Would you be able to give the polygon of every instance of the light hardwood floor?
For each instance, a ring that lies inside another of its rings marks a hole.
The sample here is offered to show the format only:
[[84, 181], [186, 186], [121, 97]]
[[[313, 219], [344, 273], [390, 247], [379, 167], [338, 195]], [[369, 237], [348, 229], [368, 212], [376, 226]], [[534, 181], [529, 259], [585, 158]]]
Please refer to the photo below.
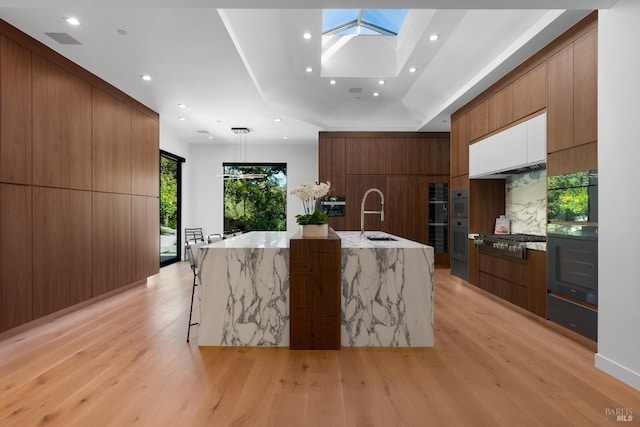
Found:
[[[640, 425], [640, 393], [594, 368], [594, 346], [585, 341], [573, 339], [449, 275], [449, 270], [436, 270], [435, 347], [423, 349], [348, 348], [338, 351], [294, 351], [271, 348], [197, 348], [197, 326], [193, 330], [194, 341], [188, 345], [185, 340], [190, 292], [191, 274], [186, 262], [164, 268], [144, 285], [17, 334], [0, 335], [0, 426], [264, 426], [589, 426]], [[617, 422], [606, 410], [632, 410], [633, 422]]]

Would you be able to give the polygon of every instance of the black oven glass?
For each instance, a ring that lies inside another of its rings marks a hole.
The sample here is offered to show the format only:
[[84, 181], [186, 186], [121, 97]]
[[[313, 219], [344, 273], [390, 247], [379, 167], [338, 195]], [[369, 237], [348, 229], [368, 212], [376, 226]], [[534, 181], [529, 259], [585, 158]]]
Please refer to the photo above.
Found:
[[547, 235], [548, 266], [548, 288], [552, 291], [594, 304], [598, 303], [598, 259], [597, 238], [551, 235]]
[[468, 237], [468, 220], [454, 220], [451, 227], [452, 233], [452, 257], [456, 258], [463, 261], [468, 261], [468, 246], [469, 242]]

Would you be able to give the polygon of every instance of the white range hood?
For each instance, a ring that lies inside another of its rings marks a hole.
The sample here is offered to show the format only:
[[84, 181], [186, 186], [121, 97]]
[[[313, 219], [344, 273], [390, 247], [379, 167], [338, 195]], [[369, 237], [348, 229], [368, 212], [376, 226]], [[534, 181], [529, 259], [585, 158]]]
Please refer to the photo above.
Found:
[[546, 112], [542, 114], [484, 139], [471, 145], [469, 149], [469, 178], [503, 178], [507, 176], [532, 170], [544, 169], [546, 165]]

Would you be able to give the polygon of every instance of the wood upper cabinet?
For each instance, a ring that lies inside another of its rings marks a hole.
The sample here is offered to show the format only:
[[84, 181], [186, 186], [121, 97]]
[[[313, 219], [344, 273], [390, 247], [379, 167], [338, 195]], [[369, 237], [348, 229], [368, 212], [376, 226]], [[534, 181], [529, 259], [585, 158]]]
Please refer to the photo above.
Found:
[[114, 142], [113, 149], [114, 171], [114, 191], [118, 193], [131, 194], [132, 190], [132, 108], [120, 101], [115, 101], [114, 128]]
[[451, 177], [455, 177], [464, 175], [468, 175], [469, 161], [469, 116], [467, 112], [463, 114], [457, 114], [451, 117], [451, 138], [450, 161], [450, 173]]
[[136, 110], [133, 109], [131, 130], [132, 138], [131, 143], [132, 151], [132, 194], [152, 196], [159, 196], [159, 156], [158, 133], [158, 121]]
[[547, 86], [548, 139], [547, 144], [549, 153], [597, 141], [597, 29], [594, 28], [550, 58], [547, 64], [548, 88]]
[[344, 196], [346, 193], [346, 177], [345, 173], [346, 165], [346, 156], [345, 151], [346, 143], [345, 138], [332, 138], [321, 133], [318, 145], [318, 166], [319, 164], [318, 178], [320, 182], [331, 181], [331, 194], [337, 196]]
[[406, 163], [405, 174], [438, 175], [449, 175], [450, 171], [450, 166], [449, 162], [450, 156], [450, 145], [448, 137], [426, 137], [422, 138], [406, 138]]
[[597, 29], [594, 28], [574, 42], [574, 145], [580, 145], [596, 141], [597, 139]]
[[114, 188], [114, 170], [115, 166], [114, 157], [115, 134], [114, 129], [116, 105], [116, 100], [105, 92], [96, 88], [92, 88], [92, 189], [98, 191], [105, 191], [112, 192]]
[[574, 116], [573, 113], [573, 68], [574, 54], [573, 43], [561, 50], [547, 60], [547, 146], [548, 152], [552, 152], [572, 147], [573, 143]]
[[31, 52], [25, 48], [5, 37], [0, 35], [0, 170], [0, 181], [4, 182], [22, 184], [31, 184], [32, 176], [32, 85]]
[[90, 190], [91, 185], [91, 88], [89, 84], [58, 66], [36, 55], [32, 55], [33, 77], [33, 184], [37, 185]]
[[546, 86], [547, 76], [546, 61], [528, 72], [513, 83], [513, 116], [514, 122], [518, 120], [545, 108], [547, 100], [547, 95]]
[[347, 141], [345, 149], [346, 159], [346, 174], [350, 175], [385, 174], [385, 141], [380, 138], [352, 138]]
[[384, 150], [384, 158], [385, 164], [384, 173], [389, 174], [406, 174], [406, 140], [403, 138], [383, 138]]
[[468, 135], [469, 141], [473, 141], [489, 133], [489, 104], [487, 99], [469, 111], [469, 126]]
[[514, 122], [513, 97], [513, 85], [509, 85], [492, 96], [488, 100], [488, 132], [492, 132]]
[[4, 331], [33, 320], [32, 300], [33, 292], [32, 269], [32, 244], [33, 240], [32, 231], [32, 190], [30, 186], [5, 184], [0, 184], [0, 253], [2, 257], [0, 261], [0, 331]]

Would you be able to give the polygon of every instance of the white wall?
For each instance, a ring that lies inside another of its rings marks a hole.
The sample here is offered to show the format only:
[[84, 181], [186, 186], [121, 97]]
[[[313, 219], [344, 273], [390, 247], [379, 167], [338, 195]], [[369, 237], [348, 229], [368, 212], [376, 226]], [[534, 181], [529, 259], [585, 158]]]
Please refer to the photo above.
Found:
[[640, 109], [640, 56], [637, 51], [640, 40], [640, 3], [636, 0], [622, 0], [613, 7], [599, 12], [598, 95], [598, 157], [599, 179], [599, 274], [598, 351], [595, 362], [598, 368], [640, 390], [640, 342], [638, 329], [640, 325], [640, 234], [636, 219], [640, 213], [640, 192], [638, 188], [638, 165], [640, 157], [639, 127]]
[[[186, 162], [183, 168], [184, 177], [183, 187], [185, 191], [183, 207], [183, 227], [202, 227], [205, 234], [218, 233], [223, 233], [223, 179], [214, 175], [222, 173], [222, 163], [227, 162], [234, 162], [234, 145], [190, 144]], [[317, 155], [317, 145], [248, 144], [246, 162], [287, 163], [287, 189], [288, 193], [294, 188], [302, 184], [317, 181], [318, 166]], [[287, 231], [295, 231], [298, 227], [295, 221], [295, 215], [303, 213], [302, 202], [296, 197], [288, 194], [287, 200]]]

